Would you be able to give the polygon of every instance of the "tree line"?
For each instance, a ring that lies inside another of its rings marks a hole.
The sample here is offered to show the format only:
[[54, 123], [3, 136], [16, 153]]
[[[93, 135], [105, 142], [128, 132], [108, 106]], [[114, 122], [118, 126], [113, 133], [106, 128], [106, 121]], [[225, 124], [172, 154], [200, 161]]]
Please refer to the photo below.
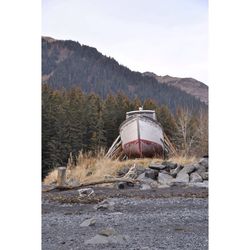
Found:
[[45, 83], [42, 86], [42, 173], [43, 177], [47, 174], [50, 169], [62, 165], [66, 165], [70, 154], [75, 158], [80, 150], [87, 152], [89, 151], [96, 152], [101, 148], [108, 149], [119, 134], [119, 126], [125, 119], [126, 112], [138, 109], [141, 105], [145, 109], [152, 109], [156, 110], [157, 117], [165, 132], [181, 154], [189, 154], [198, 155], [207, 154], [207, 118], [207, 112], [203, 110], [199, 112], [191, 113], [187, 109], [177, 108], [176, 112], [172, 113], [167, 105], [158, 105], [151, 99], [147, 99], [142, 102], [138, 97], [131, 100], [122, 92], [113, 95], [109, 95], [104, 99], [100, 98], [96, 93], [85, 93], [79, 88], [55, 90]]

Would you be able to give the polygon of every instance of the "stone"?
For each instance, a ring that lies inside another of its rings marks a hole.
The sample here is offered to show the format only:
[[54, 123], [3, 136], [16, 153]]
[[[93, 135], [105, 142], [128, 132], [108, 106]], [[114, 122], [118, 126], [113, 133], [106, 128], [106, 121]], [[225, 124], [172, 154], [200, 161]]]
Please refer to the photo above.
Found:
[[150, 190], [151, 188], [150, 184], [141, 184], [140, 189], [143, 190]]
[[156, 170], [150, 169], [146, 169], [145, 173], [145, 177], [149, 178], [153, 180], [157, 180], [158, 176], [158, 171]]
[[119, 182], [117, 185], [118, 189], [124, 189], [128, 187], [127, 183], [125, 182]]
[[165, 165], [157, 164], [150, 164], [149, 167], [151, 169], [160, 171], [161, 170], [165, 170], [167, 167]]
[[99, 203], [95, 206], [93, 207], [97, 210], [112, 210], [110, 211], [114, 210], [114, 206], [115, 204], [112, 200], [108, 199], [106, 199]]
[[183, 166], [182, 165], [178, 165], [175, 169], [171, 169], [170, 171], [170, 175], [175, 178], [179, 172], [183, 169]]
[[120, 182], [116, 184], [116, 187], [119, 189], [124, 189], [134, 187], [135, 184], [134, 183], [126, 182]]
[[154, 179], [148, 178], [146, 177], [145, 173], [142, 173], [142, 174], [138, 176], [137, 181], [138, 179], [141, 183], [140, 184], [140, 188], [141, 190], [145, 190], [153, 188], [158, 186], [158, 185], [157, 181], [153, 180]]
[[196, 172], [200, 174], [200, 173], [205, 172], [207, 171], [206, 167], [198, 164], [197, 166], [196, 164]]
[[174, 182], [183, 183], [188, 183], [189, 181], [189, 175], [187, 173], [183, 172], [180, 171], [177, 175], [176, 180], [175, 178]]
[[200, 175], [201, 176], [203, 180], [208, 180], [208, 172], [201, 172]]
[[109, 238], [101, 235], [95, 235], [94, 237], [90, 239], [85, 241], [85, 244], [88, 245], [102, 244], [106, 244], [110, 242], [110, 240], [108, 239]]
[[112, 228], [106, 228], [102, 230], [99, 232], [99, 235], [102, 235], [107, 237], [112, 235], [116, 235], [118, 233]]
[[206, 156], [204, 159], [204, 157], [200, 159], [199, 164], [200, 165], [205, 167], [207, 171], [208, 169], [208, 159]]
[[95, 225], [96, 221], [96, 219], [95, 218], [92, 218], [88, 219], [84, 221], [80, 224], [80, 227], [86, 227]]
[[194, 187], [204, 188], [208, 188], [208, 181], [203, 181], [203, 182], [189, 183], [189, 186]]
[[181, 171], [180, 172], [188, 174], [190, 174], [196, 170], [196, 165], [192, 164], [193, 165], [185, 165]]
[[173, 180], [173, 177], [171, 175], [163, 173], [159, 173], [158, 176], [158, 181], [160, 185], [170, 185]]
[[116, 244], [122, 244], [126, 243], [127, 239], [127, 237], [120, 235], [116, 235], [107, 237], [102, 235], [97, 234], [97, 235], [90, 239], [86, 241], [85, 242], [86, 245], [90, 245], [103, 244], [115, 243]]
[[163, 164], [161, 165], [165, 165], [166, 169], [166, 170], [171, 171], [169, 170], [174, 169], [179, 165], [177, 163], [167, 162], [169, 161], [165, 161], [161, 163]]
[[138, 176], [143, 173], [145, 172], [146, 168], [145, 167], [141, 165], [137, 165], [136, 167], [136, 171], [137, 175]]
[[202, 182], [203, 180], [201, 176], [196, 172], [194, 172], [190, 174], [190, 181], [191, 183]]
[[127, 236], [124, 236], [119, 234], [112, 228], [106, 228], [102, 230], [97, 234], [97, 235], [90, 239], [86, 241], [85, 240], [85, 244], [104, 244], [111, 243], [122, 244], [126, 242], [127, 240]]
[[149, 179], [145, 177], [145, 173], [143, 173], [141, 174], [137, 177], [137, 180], [141, 180], [142, 181], [146, 179]]

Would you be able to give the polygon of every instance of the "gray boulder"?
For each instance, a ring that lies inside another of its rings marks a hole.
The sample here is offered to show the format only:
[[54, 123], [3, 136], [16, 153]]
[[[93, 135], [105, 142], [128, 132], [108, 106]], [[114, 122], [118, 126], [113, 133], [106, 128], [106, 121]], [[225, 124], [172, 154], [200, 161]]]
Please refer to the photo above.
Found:
[[204, 166], [206, 169], [207, 172], [208, 168], [208, 158], [207, 157], [205, 158], [201, 158], [199, 162], [199, 165]]
[[206, 179], [204, 182], [203, 180], [204, 185], [206, 185], [207, 189], [209, 184], [209, 183]]
[[99, 232], [99, 235], [102, 235], [107, 237], [112, 235], [116, 235], [118, 233], [112, 228], [106, 228], [102, 230]]
[[206, 167], [199, 164], [196, 171], [202, 178], [204, 180], [208, 180], [208, 173]]
[[179, 172], [183, 173], [190, 174], [196, 170], [196, 165], [192, 164], [190, 165], [185, 165], [181, 171]]
[[170, 185], [174, 178], [170, 175], [165, 173], [159, 173], [158, 177], [158, 181], [160, 185]]
[[110, 241], [110, 239], [107, 239], [109, 238], [101, 235], [95, 235], [94, 237], [90, 239], [85, 241], [85, 244], [88, 245], [103, 244], [108, 244]]
[[177, 175], [176, 179], [172, 182], [179, 183], [188, 183], [189, 181], [189, 177], [188, 173], [187, 173], [180, 171]]
[[158, 185], [157, 181], [154, 180], [145, 176], [147, 175], [144, 173], [142, 173], [142, 174], [138, 176], [137, 181], [138, 179], [141, 183], [140, 184], [140, 188], [141, 190], [145, 190], [157, 187]]
[[150, 184], [144, 183], [140, 185], [140, 189], [143, 190], [150, 190], [151, 188]]
[[109, 236], [109, 237], [97, 234], [97, 235], [90, 239], [86, 241], [85, 242], [86, 245], [93, 245], [106, 244], [113, 243], [118, 244], [122, 244], [126, 243], [126, 237], [122, 236], [123, 235], [119, 235]]
[[179, 172], [183, 169], [183, 166], [182, 165], [178, 165], [175, 169], [171, 169], [170, 171], [170, 175], [175, 178]]
[[188, 185], [192, 187], [207, 188], [208, 188], [208, 181], [203, 181], [203, 182], [189, 183]]
[[111, 243], [122, 244], [126, 243], [127, 239], [127, 237], [122, 235], [120, 235], [112, 228], [107, 228], [100, 231], [99, 234], [96, 235], [92, 238], [86, 241], [85, 242], [86, 245], [106, 244]]
[[150, 183], [154, 181], [155, 180], [150, 179], [152, 178], [147, 178], [145, 175], [145, 173], [140, 174], [137, 178], [137, 180], [142, 181], [140, 182]]
[[136, 172], [137, 176], [138, 176], [143, 173], [145, 172], [146, 168], [145, 167], [141, 165], [137, 165], [136, 168]]
[[166, 161], [162, 162], [162, 164], [163, 165], [167, 168], [164, 168], [168, 171], [172, 170], [170, 169], [174, 169], [179, 165], [177, 163], [167, 162], [169, 161]]
[[190, 174], [190, 181], [191, 183], [202, 182], [203, 180], [201, 176], [196, 172], [194, 172]]
[[201, 176], [203, 180], [208, 180], [208, 172], [201, 172], [200, 175]]
[[195, 166], [193, 165], [187, 165], [183, 167], [178, 173], [175, 180], [172, 182], [179, 183], [188, 183], [189, 181], [189, 174], [193, 172], [194, 170], [195, 172]]
[[145, 173], [145, 177], [149, 178], [153, 180], [157, 180], [158, 176], [158, 172], [159, 173], [157, 170], [149, 169], [145, 169], [147, 170], [143, 173]]
[[150, 164], [149, 167], [150, 169], [159, 170], [157, 171], [164, 170], [167, 168], [165, 165], [157, 164]]
[[116, 187], [119, 189], [124, 189], [133, 187], [135, 185], [132, 183], [124, 182], [120, 182], [116, 184]]
[[96, 219], [95, 218], [92, 218], [88, 219], [84, 221], [80, 224], [80, 227], [86, 227], [95, 225], [96, 221]]

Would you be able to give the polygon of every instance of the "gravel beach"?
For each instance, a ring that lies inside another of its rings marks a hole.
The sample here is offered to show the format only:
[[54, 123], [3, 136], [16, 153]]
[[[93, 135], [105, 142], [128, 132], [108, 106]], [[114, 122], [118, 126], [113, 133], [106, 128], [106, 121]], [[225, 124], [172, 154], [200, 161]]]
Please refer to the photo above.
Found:
[[[89, 250], [96, 249], [167, 249], [172, 250], [179, 249], [202, 250], [208, 249], [208, 192], [206, 188], [185, 188], [175, 187], [150, 190], [129, 189], [121, 190], [114, 188], [94, 188], [95, 195], [87, 198], [79, 197], [77, 190], [43, 193], [42, 200], [42, 250], [75, 249]], [[104, 206], [98, 206], [98, 204], [107, 204]], [[90, 225], [84, 225], [90, 221]]]

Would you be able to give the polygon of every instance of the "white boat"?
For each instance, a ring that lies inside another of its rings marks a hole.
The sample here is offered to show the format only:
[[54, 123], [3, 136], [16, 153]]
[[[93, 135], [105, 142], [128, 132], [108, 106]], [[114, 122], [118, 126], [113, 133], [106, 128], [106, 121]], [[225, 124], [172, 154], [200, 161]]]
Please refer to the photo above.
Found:
[[163, 142], [164, 138], [163, 133], [163, 129], [159, 122], [157, 122], [156, 115], [154, 110], [144, 110], [140, 108], [136, 111], [131, 111], [126, 113], [126, 119], [120, 126], [120, 135], [122, 144], [122, 148], [125, 154], [130, 158], [137, 157], [135, 158], [141, 157], [139, 158], [146, 157], [155, 157], [153, 156], [159, 157], [163, 156], [163, 152], [164, 148]]

